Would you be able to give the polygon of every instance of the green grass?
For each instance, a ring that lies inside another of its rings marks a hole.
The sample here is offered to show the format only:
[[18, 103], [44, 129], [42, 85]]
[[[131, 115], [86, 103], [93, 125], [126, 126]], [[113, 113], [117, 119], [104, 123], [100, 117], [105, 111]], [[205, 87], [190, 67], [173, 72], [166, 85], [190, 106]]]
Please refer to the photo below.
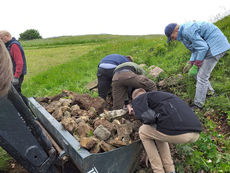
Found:
[[11, 158], [0, 146], [0, 173], [2, 171], [6, 171], [7, 170], [8, 162], [8, 161], [12, 159]]
[[75, 59], [87, 53], [96, 46], [94, 45], [89, 45], [85, 44], [87, 45], [73, 45], [58, 47], [53, 48], [49, 48], [31, 49], [25, 49], [27, 60], [28, 71], [26, 76], [25, 77], [25, 81], [38, 74], [47, 70], [52, 67], [68, 62], [75, 58]]

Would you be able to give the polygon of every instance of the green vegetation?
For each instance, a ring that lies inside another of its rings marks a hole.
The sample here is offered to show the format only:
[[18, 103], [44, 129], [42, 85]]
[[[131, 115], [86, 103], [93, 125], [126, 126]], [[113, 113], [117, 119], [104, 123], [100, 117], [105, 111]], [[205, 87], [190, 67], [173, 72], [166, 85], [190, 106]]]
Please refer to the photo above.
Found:
[[20, 34], [19, 40], [28, 40], [39, 39], [43, 38], [39, 35], [41, 34], [36, 30], [34, 29], [31, 29], [27, 30], [24, 32]]
[[0, 173], [2, 171], [6, 171], [7, 169], [8, 164], [7, 164], [10, 159], [11, 161], [11, 159], [5, 151], [0, 147]]
[[[89, 92], [85, 87], [86, 84], [96, 78], [97, 65], [104, 56], [114, 53], [133, 56], [136, 63], [140, 64], [144, 63], [148, 66], [155, 65], [161, 68], [165, 71], [158, 79], [153, 79], [157, 82], [170, 76], [182, 73], [182, 69], [189, 59], [191, 53], [180, 43], [173, 43], [169, 45], [166, 42], [166, 37], [161, 35], [135, 36], [94, 35], [86, 36], [74, 36], [35, 40], [22, 42], [26, 54], [28, 65], [28, 75], [26, 75], [22, 90], [27, 97], [49, 96], [58, 94], [63, 90], [69, 90], [80, 93], [89, 93], [96, 97], [97, 93]], [[203, 131], [200, 138], [196, 143], [187, 145], [176, 145], [176, 152], [173, 156], [176, 164], [177, 172], [197, 172], [202, 169], [205, 172], [229, 172], [230, 170], [230, 112], [230, 55], [228, 51], [225, 57], [221, 58], [219, 62], [213, 71], [210, 80], [218, 95], [217, 97], [213, 97], [207, 98], [204, 110], [196, 112], [203, 124]], [[176, 86], [168, 88], [168, 91], [173, 92], [189, 103], [193, 100], [195, 89], [195, 80], [188, 77], [187, 74], [183, 74], [183, 80]], [[216, 23], [225, 34], [230, 42], [230, 16]], [[8, 160], [3, 151], [0, 151], [0, 158], [4, 157]], [[0, 171], [2, 166], [0, 162]]]

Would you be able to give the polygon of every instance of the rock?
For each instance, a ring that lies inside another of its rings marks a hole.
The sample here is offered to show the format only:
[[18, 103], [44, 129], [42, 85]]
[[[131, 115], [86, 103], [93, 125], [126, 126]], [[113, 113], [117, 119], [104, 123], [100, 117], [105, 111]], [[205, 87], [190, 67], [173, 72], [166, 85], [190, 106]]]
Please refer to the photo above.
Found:
[[96, 121], [95, 119], [94, 125], [94, 129], [95, 129], [100, 125], [101, 125], [111, 132], [112, 133], [110, 134], [115, 133], [116, 130], [115, 125], [105, 119], [97, 119]]
[[70, 112], [71, 110], [69, 106], [61, 106], [61, 108], [62, 112], [66, 112], [66, 111]]
[[55, 110], [61, 106], [61, 103], [58, 101], [54, 101], [52, 102], [46, 107], [45, 108], [48, 112], [52, 114]]
[[88, 137], [88, 136], [93, 130], [90, 126], [90, 125], [84, 122], [80, 122], [77, 127], [76, 129], [77, 133], [80, 138], [83, 137]]
[[172, 76], [167, 79], [167, 85], [169, 86], [173, 86], [178, 84], [181, 79], [182, 81], [183, 77], [181, 74], [177, 74], [176, 76]]
[[92, 90], [98, 87], [98, 80], [96, 79], [92, 81], [86, 85], [86, 87], [88, 90]]
[[167, 80], [165, 79], [161, 81], [158, 83], [158, 87], [159, 86], [163, 88], [165, 88], [167, 86], [167, 82], [166, 84]]
[[81, 107], [80, 108], [88, 111], [91, 108], [89, 107], [94, 107], [97, 113], [102, 113], [106, 105], [106, 104], [105, 100], [100, 97], [94, 98], [93, 98], [88, 94], [83, 94], [81, 95], [79, 94], [74, 96], [72, 104], [77, 104]]
[[85, 148], [89, 150], [93, 148], [93, 147], [100, 141], [93, 137], [83, 137], [81, 138], [80, 139], [80, 145]]
[[97, 113], [99, 114], [103, 112], [106, 105], [106, 101], [102, 98], [100, 97], [96, 97], [98, 98], [93, 98], [92, 102], [91, 107], [94, 107]]
[[99, 138], [101, 140], [107, 140], [110, 136], [111, 135], [110, 131], [103, 126], [101, 125], [100, 125], [94, 130], [93, 134]]
[[128, 145], [124, 142], [118, 139], [119, 138], [116, 138], [109, 140], [108, 143], [114, 146], [119, 147], [125, 146]]
[[70, 117], [66, 117], [68, 116], [64, 117], [63, 117], [60, 123], [64, 126], [66, 130], [67, 130], [71, 133], [73, 133], [76, 128], [76, 123], [74, 118]]
[[62, 107], [58, 108], [52, 113], [52, 115], [57, 121], [61, 121], [61, 120], [63, 117], [63, 112], [61, 108]]
[[60, 102], [62, 106], [71, 106], [69, 105], [73, 102], [71, 101], [73, 100], [69, 99], [60, 98], [59, 101]]
[[101, 149], [100, 144], [98, 142], [90, 151], [90, 153], [99, 153]]
[[76, 104], [72, 106], [71, 109], [71, 115], [74, 116], [78, 116], [78, 112], [80, 109], [80, 107]]
[[111, 145], [103, 141], [101, 141], [100, 145], [103, 151], [105, 152], [110, 151], [116, 148]]
[[71, 113], [68, 111], [66, 111], [63, 113], [64, 117], [71, 117]]
[[153, 65], [149, 67], [149, 75], [150, 75], [156, 78], [163, 72], [164, 72], [164, 70], [160, 68]]
[[174, 86], [178, 84], [183, 78], [184, 77], [180, 74], [175, 75], [177, 76], [170, 76], [170, 77], [159, 82], [158, 85], [159, 87], [164, 88], [171, 86]]
[[124, 116], [128, 111], [129, 110], [120, 109], [118, 110], [108, 111], [104, 111], [104, 113], [100, 114], [100, 117], [103, 117], [109, 121], [111, 121], [116, 118]]
[[123, 141], [126, 145], [130, 144], [132, 142], [130, 137], [130, 133], [131, 134], [133, 130], [132, 125], [131, 123], [126, 123], [128, 124], [124, 124], [118, 125], [116, 127], [118, 136], [118, 140], [119, 140]]
[[88, 114], [89, 118], [93, 119], [94, 118], [96, 117], [97, 113], [96, 109], [94, 107], [90, 107], [89, 111], [88, 109]]
[[76, 122], [77, 124], [81, 122], [85, 122], [85, 123], [89, 122], [89, 117], [87, 116], [80, 116], [80, 117], [76, 119]]
[[36, 101], [41, 102], [49, 103], [47, 102], [49, 102], [49, 98], [47, 97], [42, 98], [44, 97], [38, 97], [37, 96]]

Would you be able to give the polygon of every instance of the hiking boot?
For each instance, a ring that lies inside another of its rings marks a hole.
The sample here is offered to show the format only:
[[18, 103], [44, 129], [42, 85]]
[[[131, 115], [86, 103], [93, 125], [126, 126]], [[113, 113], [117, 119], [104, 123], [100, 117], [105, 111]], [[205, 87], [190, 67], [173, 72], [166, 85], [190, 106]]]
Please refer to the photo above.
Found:
[[190, 107], [193, 111], [194, 112], [197, 110], [202, 110], [202, 107], [200, 107], [194, 104], [193, 103]]

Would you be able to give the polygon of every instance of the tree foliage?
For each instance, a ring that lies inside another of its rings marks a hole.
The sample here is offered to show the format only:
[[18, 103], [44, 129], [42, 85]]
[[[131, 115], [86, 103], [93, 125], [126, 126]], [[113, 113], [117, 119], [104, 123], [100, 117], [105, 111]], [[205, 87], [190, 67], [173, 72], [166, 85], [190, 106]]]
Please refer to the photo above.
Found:
[[33, 29], [28, 29], [30, 30], [27, 30], [24, 32], [20, 34], [19, 40], [26, 40], [41, 39], [42, 38], [40, 34], [37, 30]]

